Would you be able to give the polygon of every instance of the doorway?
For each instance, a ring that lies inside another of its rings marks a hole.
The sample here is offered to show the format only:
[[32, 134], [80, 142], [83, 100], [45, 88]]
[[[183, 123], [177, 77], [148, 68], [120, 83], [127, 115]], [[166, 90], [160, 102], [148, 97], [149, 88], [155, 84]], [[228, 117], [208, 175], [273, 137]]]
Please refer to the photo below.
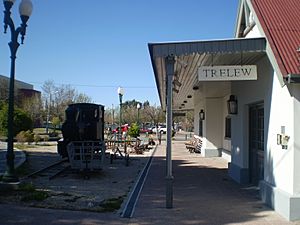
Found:
[[259, 183], [259, 181], [264, 179], [264, 107], [263, 103], [258, 103], [260, 104], [251, 105], [249, 108], [249, 159], [250, 183], [251, 183], [257, 186]]

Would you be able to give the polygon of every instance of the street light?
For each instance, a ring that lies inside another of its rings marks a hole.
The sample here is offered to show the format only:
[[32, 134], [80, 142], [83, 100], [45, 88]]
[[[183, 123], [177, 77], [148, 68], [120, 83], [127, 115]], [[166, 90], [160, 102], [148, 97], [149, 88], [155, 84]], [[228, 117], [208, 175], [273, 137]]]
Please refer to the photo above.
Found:
[[11, 33], [11, 40], [8, 45], [10, 49], [11, 55], [11, 69], [10, 73], [9, 96], [8, 122], [8, 131], [7, 154], [6, 156], [7, 160], [7, 169], [2, 179], [5, 182], [18, 182], [19, 180], [15, 174], [14, 163], [13, 140], [14, 136], [13, 127], [14, 101], [14, 91], [15, 71], [15, 67], [16, 53], [20, 44], [18, 41], [18, 36], [21, 35], [21, 44], [23, 44], [26, 33], [27, 22], [32, 12], [33, 7], [31, 0], [22, 0], [19, 6], [19, 11], [22, 23], [17, 29], [16, 29], [13, 21], [11, 17], [11, 9], [15, 1], [16, 0], [3, 0], [5, 10], [4, 11], [4, 33], [6, 33], [9, 26]]
[[[50, 113], [51, 104], [52, 100], [52, 95], [50, 90], [49, 96], [49, 100], [47, 112], [46, 125], [46, 132], [48, 135], [49, 131]], [[58, 92], [59, 91], [55, 91], [54, 94], [56, 95]]]
[[139, 125], [139, 111], [141, 107], [140, 103], [138, 103], [137, 106], [137, 125]]
[[120, 110], [119, 115], [120, 113], [119, 122], [119, 141], [120, 141], [122, 137], [121, 135], [122, 131], [121, 127], [122, 123], [122, 98], [124, 94], [124, 89], [122, 87], [118, 87], [117, 91], [119, 96], [120, 108]]

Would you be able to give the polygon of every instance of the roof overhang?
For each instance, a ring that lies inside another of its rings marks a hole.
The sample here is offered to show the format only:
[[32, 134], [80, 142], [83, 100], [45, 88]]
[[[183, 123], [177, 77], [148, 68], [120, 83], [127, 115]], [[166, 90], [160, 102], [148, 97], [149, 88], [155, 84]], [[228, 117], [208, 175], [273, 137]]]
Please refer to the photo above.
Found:
[[199, 83], [197, 79], [197, 71], [200, 66], [225, 65], [247, 65], [254, 64], [266, 55], [266, 42], [265, 38], [240, 38], [236, 39], [217, 40], [201, 41], [180, 42], [158, 43], [149, 43], [148, 46], [157, 87], [162, 107], [165, 108], [166, 104], [166, 79], [165, 58], [169, 56], [175, 56], [173, 87], [173, 109], [176, 110], [181, 109], [188, 110], [193, 109], [194, 104], [190, 97], [194, 95], [193, 87], [196, 87]]

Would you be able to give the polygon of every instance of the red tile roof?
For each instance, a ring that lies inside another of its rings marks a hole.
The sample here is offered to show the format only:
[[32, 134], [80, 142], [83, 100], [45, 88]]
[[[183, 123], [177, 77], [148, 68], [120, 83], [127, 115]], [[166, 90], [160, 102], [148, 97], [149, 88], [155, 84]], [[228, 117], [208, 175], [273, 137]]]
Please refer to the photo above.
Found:
[[300, 55], [297, 51], [300, 46], [300, 0], [252, 0], [252, 4], [268, 41], [273, 51], [282, 74], [285, 77], [290, 74], [300, 74]]

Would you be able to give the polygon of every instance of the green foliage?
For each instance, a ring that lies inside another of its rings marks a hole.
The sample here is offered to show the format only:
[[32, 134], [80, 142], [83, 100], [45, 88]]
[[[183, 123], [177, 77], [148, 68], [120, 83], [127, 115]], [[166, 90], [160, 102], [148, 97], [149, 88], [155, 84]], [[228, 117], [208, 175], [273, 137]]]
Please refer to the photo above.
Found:
[[16, 137], [17, 141], [22, 143], [26, 142], [30, 143], [34, 141], [34, 133], [33, 135], [32, 131], [28, 130], [26, 131], [22, 131], [18, 133]]
[[140, 131], [139, 127], [137, 123], [132, 123], [131, 126], [128, 131], [128, 135], [132, 136], [130, 137], [135, 137], [135, 138], [139, 136], [140, 132]]
[[107, 199], [102, 202], [100, 206], [102, 207], [102, 212], [112, 212], [116, 210], [120, 209], [121, 205], [123, 201], [123, 197], [121, 196], [117, 198], [115, 198]]
[[2, 109], [5, 104], [6, 103], [2, 100], [0, 100], [0, 111]]
[[34, 136], [34, 141], [36, 144], [42, 140], [42, 137], [40, 135], [36, 134]]
[[34, 191], [26, 193], [21, 199], [21, 201], [27, 202], [30, 201], [42, 201], [49, 197], [49, 194], [48, 193], [44, 191], [40, 191], [34, 190]]
[[[24, 111], [20, 109], [15, 107], [13, 118], [14, 116], [13, 126], [14, 136], [16, 136], [20, 131], [31, 130], [32, 130], [33, 123], [31, 119]], [[8, 123], [7, 119], [8, 111], [8, 105], [4, 105], [0, 111], [0, 134], [7, 136], [8, 132]]]
[[46, 191], [36, 190], [32, 183], [25, 183], [21, 184], [18, 191], [24, 192], [23, 193], [21, 200], [22, 201], [28, 202], [29, 201], [42, 201], [49, 197], [49, 195]]
[[55, 130], [56, 128], [56, 127], [60, 125], [61, 121], [60, 121], [59, 117], [53, 117], [52, 121], [51, 121], [54, 127]]
[[31, 192], [35, 191], [35, 189], [32, 183], [21, 183], [19, 187], [19, 190], [22, 191]]

